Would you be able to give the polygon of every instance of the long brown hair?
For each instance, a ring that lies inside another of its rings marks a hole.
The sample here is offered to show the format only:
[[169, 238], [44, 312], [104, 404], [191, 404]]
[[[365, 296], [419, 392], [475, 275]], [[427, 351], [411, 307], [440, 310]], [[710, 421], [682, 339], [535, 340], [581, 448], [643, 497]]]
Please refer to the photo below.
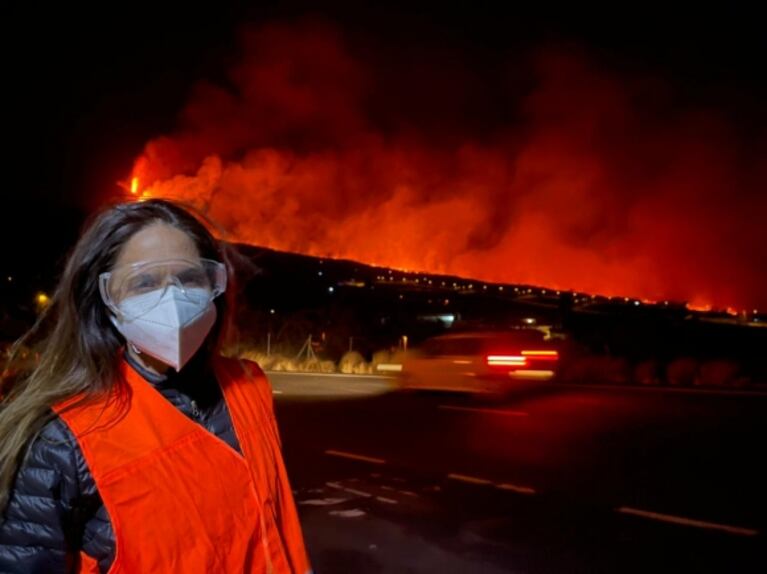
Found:
[[[192, 207], [160, 199], [117, 204], [105, 208], [91, 217], [67, 259], [64, 269], [49, 303], [30, 330], [12, 345], [4, 370], [0, 370], [0, 522], [16, 474], [29, 444], [35, 439], [44, 425], [54, 417], [51, 407], [59, 401], [81, 394], [80, 404], [127, 388], [120, 375], [119, 357], [125, 341], [109, 320], [108, 309], [102, 301], [98, 286], [98, 275], [113, 268], [123, 244], [148, 224], [161, 221], [187, 233], [195, 243], [201, 257], [219, 260], [226, 264], [229, 277], [225, 296], [216, 298], [217, 320], [199, 353], [204, 354], [203, 364], [209, 366], [212, 356], [218, 352], [231, 324], [232, 297], [235, 293], [232, 260], [238, 255], [227, 243], [215, 239], [211, 231], [212, 223]], [[34, 361], [24, 359], [25, 350], [31, 350]]]

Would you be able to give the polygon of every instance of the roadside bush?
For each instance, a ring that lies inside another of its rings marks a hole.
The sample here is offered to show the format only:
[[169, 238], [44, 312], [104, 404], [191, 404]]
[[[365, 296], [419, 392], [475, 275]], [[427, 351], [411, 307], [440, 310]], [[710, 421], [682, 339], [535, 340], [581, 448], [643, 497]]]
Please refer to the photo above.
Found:
[[665, 375], [666, 382], [671, 386], [680, 387], [688, 387], [694, 384], [699, 366], [698, 361], [690, 357], [682, 357], [674, 360], [667, 365]]
[[639, 363], [634, 367], [633, 374], [633, 379], [636, 384], [648, 386], [659, 386], [662, 382], [660, 364], [655, 360], [647, 360]]
[[339, 363], [338, 368], [339, 372], [346, 374], [368, 374], [372, 372], [372, 367], [368, 364], [360, 353], [355, 351], [349, 351], [343, 355]]
[[559, 376], [560, 381], [569, 383], [586, 384], [625, 384], [630, 381], [628, 364], [626, 360], [618, 357], [596, 356], [583, 356], [572, 358], [563, 366]]
[[737, 381], [740, 375], [740, 366], [737, 362], [729, 360], [716, 360], [704, 362], [700, 368], [695, 383], [697, 386], [706, 387], [718, 387], [731, 386]]

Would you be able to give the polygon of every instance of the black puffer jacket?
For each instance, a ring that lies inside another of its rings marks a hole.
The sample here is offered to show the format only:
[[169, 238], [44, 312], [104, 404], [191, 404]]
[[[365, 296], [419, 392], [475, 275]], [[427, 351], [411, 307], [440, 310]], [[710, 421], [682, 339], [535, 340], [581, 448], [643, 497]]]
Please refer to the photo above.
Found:
[[[107, 572], [114, 558], [115, 544], [110, 520], [76, 440], [64, 422], [57, 417], [50, 421], [29, 448], [17, 475], [0, 529], [0, 573], [49, 574], [76, 572], [79, 565], [78, 558], [80, 550], [97, 559], [102, 573]], [[164, 377], [148, 372], [126, 354], [129, 363], [178, 409], [241, 452], [221, 390], [212, 373], [203, 369], [196, 357], [180, 372]]]

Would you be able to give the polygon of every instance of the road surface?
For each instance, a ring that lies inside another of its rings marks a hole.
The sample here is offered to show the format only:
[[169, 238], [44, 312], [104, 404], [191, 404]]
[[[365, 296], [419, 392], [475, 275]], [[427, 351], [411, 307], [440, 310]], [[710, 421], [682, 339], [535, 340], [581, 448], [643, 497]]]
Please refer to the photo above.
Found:
[[404, 394], [395, 392], [390, 378], [269, 373], [287, 462], [315, 571], [319, 574], [338, 572], [404, 573], [589, 572], [767, 572], [765, 555], [767, 396], [756, 395], [681, 393], [652, 389], [546, 386], [495, 404], [449, 394]]

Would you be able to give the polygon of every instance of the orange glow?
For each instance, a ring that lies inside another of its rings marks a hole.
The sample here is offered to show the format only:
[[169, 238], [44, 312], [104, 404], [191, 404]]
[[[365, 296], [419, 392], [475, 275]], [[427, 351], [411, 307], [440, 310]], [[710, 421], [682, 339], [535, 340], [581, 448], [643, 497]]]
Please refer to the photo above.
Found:
[[709, 304], [701, 304], [687, 303], [686, 308], [691, 311], [702, 312], [709, 312], [712, 310], [712, 306]]
[[487, 358], [487, 364], [491, 366], [524, 366], [528, 363], [526, 357], [522, 356], [500, 355], [489, 355]]
[[[698, 312], [728, 306], [759, 307], [767, 296], [767, 277], [757, 264], [765, 249], [757, 214], [767, 212], [767, 194], [749, 193], [764, 189], [765, 172], [753, 158], [764, 157], [762, 148], [741, 158], [726, 119], [701, 111], [691, 117], [662, 108], [664, 122], [646, 122], [644, 83], [612, 75], [584, 54], [547, 49], [531, 50], [526, 92], [508, 100], [512, 126], [493, 116], [485, 127], [480, 114], [465, 123], [453, 105], [486, 100], [472, 70], [456, 69], [457, 78], [419, 74], [403, 82], [392, 83], [399, 62], [366, 57], [334, 24], [300, 21], [253, 26], [242, 33], [241, 59], [220, 74], [224, 82], [200, 82], [180, 112], [178, 128], [149, 141], [134, 164], [126, 187], [135, 198], [159, 197], [179, 200], [198, 208], [228, 232], [231, 241], [318, 257], [348, 259], [398, 269], [456, 276], [493, 285], [493, 291], [506, 295], [513, 290], [500, 284], [516, 284], [576, 293], [576, 300], [595, 293], [653, 304], [657, 301], [695, 301], [687, 308]], [[434, 95], [432, 86], [457, 85], [457, 102], [447, 90]], [[504, 84], [517, 85], [511, 76]]]

